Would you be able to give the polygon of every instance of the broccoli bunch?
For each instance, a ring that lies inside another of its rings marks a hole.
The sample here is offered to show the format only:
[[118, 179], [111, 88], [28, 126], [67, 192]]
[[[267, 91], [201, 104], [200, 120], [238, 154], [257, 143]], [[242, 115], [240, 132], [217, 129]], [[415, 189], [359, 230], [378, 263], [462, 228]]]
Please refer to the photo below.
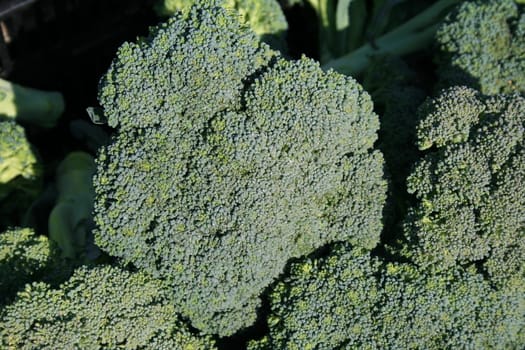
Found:
[[525, 92], [525, 11], [512, 0], [477, 0], [463, 2], [456, 10], [449, 14], [444, 22], [437, 32], [436, 39], [439, 46], [439, 52], [437, 56], [441, 86], [465, 85], [478, 89], [485, 94], [509, 93], [515, 91]]
[[170, 301], [171, 293], [158, 281], [139, 273], [130, 273], [111, 266], [101, 266], [90, 269], [86, 267], [79, 268], [67, 282], [55, 289], [44, 283], [35, 283], [27, 285], [24, 291], [19, 292], [14, 303], [6, 307], [0, 317], [0, 345], [7, 348], [74, 349], [142, 349], [147, 348], [176, 350], [205, 349], [215, 349], [214, 343], [209, 337], [194, 335], [188, 329], [178, 318]]
[[[220, 0], [216, 3], [222, 7], [232, 12], [232, 15], [237, 16], [241, 23], [245, 24], [264, 41], [275, 49], [286, 51], [285, 36], [288, 26], [285, 16], [277, 0]], [[155, 6], [155, 11], [161, 16], [173, 16], [177, 11], [187, 12], [199, 1], [193, 0], [158, 0]]]
[[524, 342], [525, 321], [522, 316], [525, 311], [524, 284], [500, 290], [495, 289], [479, 274], [473, 269], [457, 269], [438, 274], [430, 274], [411, 265], [398, 263], [388, 263], [371, 256], [368, 251], [346, 245], [336, 245], [326, 257], [302, 260], [292, 264], [284, 279], [275, 286], [270, 293], [270, 304], [271, 312], [268, 318], [269, 333], [261, 339], [249, 342], [249, 350], [276, 349], [304, 350], [313, 349], [439, 349], [474, 348], [478, 349], [495, 348], [508, 349], [517, 348]]
[[408, 190], [416, 196], [418, 203], [411, 210], [405, 223], [406, 253], [422, 266], [433, 266], [437, 268], [448, 268], [460, 264], [479, 263], [494, 280], [504, 280], [514, 275], [524, 276], [525, 228], [525, 150], [524, 145], [525, 99], [517, 95], [502, 95], [487, 97], [470, 88], [454, 87], [441, 92], [437, 98], [427, 100], [420, 108], [420, 121], [417, 132], [419, 149], [428, 151], [408, 179]]
[[110, 254], [171, 282], [179, 309], [200, 330], [227, 336], [255, 321], [260, 294], [279, 275], [290, 258], [302, 256], [330, 242], [344, 240], [372, 249], [378, 242], [381, 229], [381, 214], [386, 190], [380, 153], [373, 150], [378, 124], [370, 98], [355, 80], [332, 72], [324, 73], [313, 60], [287, 61], [239, 24], [236, 18], [212, 3], [175, 16], [152, 31], [149, 37], [122, 46], [110, 69], [101, 82], [100, 101], [110, 125], [118, 129], [112, 144], [102, 149], [97, 159], [95, 216], [97, 245]]

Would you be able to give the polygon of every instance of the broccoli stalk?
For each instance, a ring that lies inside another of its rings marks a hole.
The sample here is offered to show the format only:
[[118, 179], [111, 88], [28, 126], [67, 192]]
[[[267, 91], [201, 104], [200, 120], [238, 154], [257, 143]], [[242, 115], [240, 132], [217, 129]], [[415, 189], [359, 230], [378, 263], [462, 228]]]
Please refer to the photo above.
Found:
[[458, 0], [440, 0], [418, 15], [391, 31], [383, 35], [373, 42], [366, 43], [359, 48], [345, 55], [324, 64], [323, 68], [327, 69], [331, 68], [341, 73], [349, 75], [356, 75], [363, 71], [370, 61], [371, 56], [388, 54], [397, 55], [404, 55], [422, 49], [430, 43], [438, 28], [440, 21], [450, 8], [458, 3]]
[[24, 87], [6, 80], [0, 79], [0, 118], [13, 119], [18, 122], [30, 124], [45, 128], [51, 128], [55, 126], [58, 119], [63, 112], [65, 107], [62, 93], [45, 91]]
[[95, 172], [95, 162], [92, 156], [84, 152], [72, 152], [61, 162], [57, 170], [57, 176], [58, 200], [49, 217], [49, 234], [51, 239], [57, 243], [61, 250], [63, 256], [74, 259], [80, 256], [84, 256], [88, 251], [93, 251], [93, 244], [89, 245], [89, 240], [93, 223], [92, 214], [94, 199], [94, 191], [92, 182], [92, 178]]

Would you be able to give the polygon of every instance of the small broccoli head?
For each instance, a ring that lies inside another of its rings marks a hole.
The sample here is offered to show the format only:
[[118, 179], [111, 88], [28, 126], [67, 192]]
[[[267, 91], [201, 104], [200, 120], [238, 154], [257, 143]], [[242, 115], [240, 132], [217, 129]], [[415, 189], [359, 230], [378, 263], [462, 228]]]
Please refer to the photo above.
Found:
[[31, 146], [27, 140], [24, 129], [12, 121], [0, 121], [0, 200], [6, 197], [11, 191], [20, 190], [36, 194], [38, 190], [38, 185], [41, 171], [39, 164]]
[[466, 85], [478, 89], [485, 94], [509, 93], [516, 91], [525, 92], [525, 12], [512, 0], [477, 0], [463, 2], [458, 8], [449, 15], [437, 33], [437, 40], [440, 51], [437, 58], [440, 66], [439, 72], [442, 88], [454, 85]]
[[332, 72], [324, 73], [313, 60], [286, 61], [242, 28], [236, 20], [219, 7], [192, 8], [186, 18], [179, 15], [155, 30], [149, 38], [123, 47], [102, 83], [101, 102], [111, 125], [120, 128], [112, 144], [102, 149], [95, 178], [95, 200], [96, 242], [103, 250], [171, 281], [182, 313], [191, 319], [194, 326], [207, 332], [228, 335], [255, 322], [260, 293], [280, 274], [288, 259], [306, 254], [330, 241], [347, 240], [370, 249], [378, 243], [381, 226], [381, 214], [386, 190], [382, 175], [382, 156], [372, 149], [378, 126], [370, 98], [353, 79]]
[[214, 342], [209, 338], [192, 334], [179, 319], [169, 298], [170, 292], [158, 281], [139, 273], [134, 274], [109, 266], [101, 266], [91, 269], [84, 267], [78, 269], [66, 283], [55, 289], [44, 283], [28, 284], [25, 289], [18, 294], [14, 303], [6, 307], [0, 318], [0, 345], [7, 348], [91, 349], [139, 349], [150, 348], [170, 350], [215, 349]]
[[387, 263], [371, 256], [366, 250], [353, 248], [348, 245], [339, 245], [332, 249], [326, 257], [302, 260], [291, 265], [284, 278], [270, 292], [270, 313], [267, 319], [269, 333], [260, 340], [250, 342], [248, 348], [252, 350], [274, 349], [399, 349], [514, 348], [525, 341], [523, 333], [525, 322], [523, 318], [525, 285], [521, 283], [500, 290], [494, 289], [475, 269], [457, 269], [444, 273], [430, 274], [411, 265], [391, 262]]
[[502, 95], [486, 97], [471, 89], [463, 87], [456, 87], [444, 91], [436, 98], [425, 102], [419, 111], [421, 120], [418, 129], [418, 139], [423, 148], [429, 148], [428, 152], [418, 164], [408, 180], [408, 189], [420, 201], [412, 210], [406, 222], [406, 231], [409, 247], [408, 252], [421, 264], [448, 268], [458, 263], [462, 264], [480, 262], [495, 280], [522, 273], [525, 247], [524, 225], [525, 211], [525, 161], [524, 136], [525, 114], [525, 99], [517, 95]]
[[[278, 1], [274, 0], [219, 0], [217, 4], [229, 11], [238, 18], [241, 23], [246, 25], [265, 42], [277, 50], [286, 48], [285, 39], [285, 35], [288, 28], [288, 24]], [[171, 16], [179, 11], [187, 13], [193, 6], [200, 3], [200, 1], [192, 0], [158, 0], [155, 6], [155, 11], [161, 16]]]
[[37, 236], [31, 229], [25, 228], [20, 228], [9, 230], [0, 234], [0, 305], [6, 303], [19, 290], [27, 283], [42, 278], [45, 273], [49, 272], [51, 267], [55, 264], [57, 251], [45, 236]]

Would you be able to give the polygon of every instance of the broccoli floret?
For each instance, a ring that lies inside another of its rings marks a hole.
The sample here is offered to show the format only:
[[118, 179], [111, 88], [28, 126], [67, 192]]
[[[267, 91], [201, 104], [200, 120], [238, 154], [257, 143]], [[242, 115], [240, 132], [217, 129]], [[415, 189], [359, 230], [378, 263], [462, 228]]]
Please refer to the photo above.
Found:
[[[323, 64], [323, 68], [327, 69], [331, 68], [339, 72], [350, 75], [358, 75], [368, 66], [372, 57], [387, 54], [401, 56], [420, 50], [431, 43], [443, 17], [456, 5], [461, 1], [457, 0], [439, 0], [414, 17], [370, 42], [363, 44], [358, 48], [350, 51], [344, 55], [330, 60], [322, 60]], [[332, 2], [328, 0], [322, 2]]]
[[287, 61], [238, 24], [237, 20], [221, 8], [203, 5], [184, 15], [177, 15], [137, 44], [126, 43], [101, 83], [100, 100], [110, 125], [119, 128], [112, 144], [102, 149], [97, 160], [95, 215], [97, 245], [103, 250], [153, 274], [171, 280], [181, 313], [190, 319], [195, 327], [210, 333], [228, 335], [255, 322], [260, 293], [280, 274], [289, 259], [307, 254], [328, 242], [346, 240], [371, 249], [378, 243], [381, 226], [381, 214], [386, 192], [380, 153], [373, 150], [378, 124], [370, 98], [353, 79], [332, 72], [324, 73], [314, 61], [305, 58], [295, 62]]
[[63, 256], [72, 259], [95, 259], [98, 255], [98, 249], [94, 246], [92, 232], [94, 225], [92, 214], [95, 195], [92, 180], [96, 167], [94, 157], [84, 152], [72, 152], [60, 163], [57, 169], [56, 184], [58, 195], [57, 202], [50, 214], [49, 221], [49, 237], [58, 244]]
[[139, 273], [130, 273], [115, 267], [103, 266], [90, 269], [85, 267], [77, 269], [71, 278], [56, 290], [44, 283], [34, 283], [26, 286], [25, 290], [19, 292], [14, 303], [6, 307], [0, 318], [0, 345], [7, 348], [34, 349], [141, 349], [147, 348], [177, 350], [204, 349], [215, 349], [214, 342], [208, 337], [192, 334], [180, 320], [170, 300], [170, 292], [158, 281]]
[[59, 117], [61, 116], [64, 110], [64, 100], [62, 94], [55, 92], [51, 92], [38, 90], [21, 86], [5, 80], [0, 79], [0, 119], [13, 119], [21, 123], [25, 123], [45, 128], [51, 128], [55, 126]]
[[306, 350], [313, 349], [478, 349], [498, 348], [505, 349], [518, 348], [525, 340], [525, 320], [523, 316], [525, 309], [525, 287], [523, 283], [499, 290], [493, 288], [482, 276], [472, 269], [459, 269], [439, 274], [429, 274], [410, 265], [383, 261], [371, 256], [368, 251], [343, 245], [334, 248], [326, 257], [303, 260], [292, 264], [283, 279], [270, 292], [270, 313], [267, 319], [269, 332], [264, 338], [249, 343], [249, 350], [274, 349]]
[[444, 91], [436, 98], [427, 100], [420, 108], [420, 121], [417, 132], [419, 148], [427, 151], [408, 179], [408, 190], [417, 197], [418, 203], [411, 210], [406, 222], [407, 253], [419, 264], [439, 268], [448, 268], [458, 264], [467, 264], [475, 262], [481, 265], [495, 281], [524, 273], [525, 249], [525, 186], [525, 150], [524, 145], [525, 99], [517, 95], [502, 95], [487, 97], [470, 88], [454, 87]]
[[[274, 0], [219, 0], [218, 4], [228, 10], [233, 11], [237, 11], [235, 15], [240, 19], [241, 23], [245, 24], [263, 40], [275, 49], [280, 50], [285, 50], [286, 46], [285, 41], [285, 35], [288, 28], [288, 24], [278, 1]], [[156, 3], [155, 10], [161, 16], [171, 16], [178, 11], [188, 12], [192, 6], [200, 2], [197, 0], [160, 0]]]
[[8, 302], [15, 294], [19, 290], [27, 283], [41, 278], [50, 272], [50, 268], [56, 263], [56, 249], [45, 236], [36, 236], [31, 228], [18, 228], [8, 230], [0, 234], [0, 305]]
[[439, 64], [440, 86], [445, 87], [456, 85], [465, 85], [478, 89], [485, 94], [509, 93], [515, 91], [525, 92], [525, 13], [522, 7], [517, 6], [513, 0], [477, 0], [475, 1], [466, 1], [448, 16], [437, 32], [437, 38], [439, 49], [437, 60]]

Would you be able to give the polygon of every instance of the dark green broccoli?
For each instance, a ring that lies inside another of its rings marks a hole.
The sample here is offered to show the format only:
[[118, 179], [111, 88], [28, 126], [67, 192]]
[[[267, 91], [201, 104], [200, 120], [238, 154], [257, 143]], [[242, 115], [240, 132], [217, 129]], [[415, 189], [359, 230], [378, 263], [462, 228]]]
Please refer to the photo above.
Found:
[[21, 86], [5, 80], [0, 79], [0, 119], [15, 119], [17, 122], [30, 124], [44, 128], [50, 128], [55, 126], [58, 119], [62, 114], [65, 108], [62, 94], [55, 92], [51, 92], [38, 90]]
[[51, 268], [57, 261], [56, 256], [57, 250], [45, 236], [36, 236], [31, 228], [18, 228], [8, 230], [0, 234], [0, 305], [7, 302], [27, 283], [41, 279], [44, 275], [49, 274]]
[[417, 133], [419, 149], [428, 151], [408, 179], [408, 190], [417, 197], [418, 204], [412, 208], [406, 222], [406, 253], [422, 266], [432, 266], [436, 268], [448, 268], [456, 265], [476, 262], [481, 265], [495, 281], [517, 275], [524, 279], [525, 243], [525, 149], [524, 139], [525, 121], [525, 99], [517, 95], [502, 95], [487, 97], [470, 88], [456, 87], [444, 91], [436, 98], [427, 100], [420, 108], [420, 120]]
[[84, 152], [72, 152], [58, 165], [56, 177], [56, 184], [58, 195], [56, 203], [49, 216], [49, 236], [59, 247], [63, 256], [72, 259], [95, 259], [98, 255], [98, 249], [94, 246], [92, 232], [94, 225], [92, 214], [95, 194], [92, 181], [96, 168], [95, 161], [92, 156]]
[[155, 275], [169, 279], [173, 286], [179, 309], [196, 327], [209, 333], [228, 335], [255, 322], [260, 293], [279, 275], [290, 258], [302, 256], [329, 242], [344, 240], [372, 249], [378, 242], [381, 229], [381, 214], [386, 192], [381, 154], [372, 148], [377, 136], [378, 123], [369, 95], [352, 79], [333, 72], [324, 73], [313, 60], [287, 61], [241, 26], [236, 19], [219, 7], [203, 5], [179, 15], [153, 30], [148, 38], [123, 45], [101, 83], [100, 100], [110, 125], [118, 129], [112, 144], [102, 149], [97, 160], [95, 216], [97, 245], [103, 250]]
[[486, 94], [509, 93], [515, 91], [525, 92], [525, 11], [512, 0], [477, 0], [466, 1], [448, 16], [437, 32], [437, 39], [440, 50], [436, 58], [439, 64], [440, 86], [445, 87], [456, 85], [466, 85], [477, 89]]
[[[275, 49], [286, 51], [285, 36], [288, 26], [285, 16], [277, 0], [219, 0], [218, 4], [228, 10], [235, 11], [242, 24], [245, 24], [264, 41]], [[172, 16], [178, 11], [188, 12], [192, 6], [200, 2], [196, 0], [158, 0], [155, 7], [156, 12], [161, 16]]]
[[90, 269], [85, 267], [79, 268], [67, 282], [55, 289], [44, 283], [34, 283], [26, 286], [25, 290], [18, 293], [15, 302], [5, 308], [0, 316], [0, 346], [11, 349], [158, 349], [180, 350], [215, 349], [214, 343], [209, 337], [193, 335], [180, 320], [170, 300], [171, 293], [158, 281], [139, 273], [132, 274], [115, 267], [102, 266]]
[[284, 278], [270, 292], [270, 312], [268, 319], [269, 333], [260, 340], [249, 342], [249, 350], [276, 349], [288, 350], [339, 349], [518, 349], [525, 341], [525, 283], [510, 285], [502, 290], [495, 289], [479, 274], [473, 269], [459, 269], [438, 274], [431, 274], [407, 264], [384, 262], [371, 256], [368, 251], [344, 245], [334, 247], [327, 257], [302, 260], [292, 264]]

